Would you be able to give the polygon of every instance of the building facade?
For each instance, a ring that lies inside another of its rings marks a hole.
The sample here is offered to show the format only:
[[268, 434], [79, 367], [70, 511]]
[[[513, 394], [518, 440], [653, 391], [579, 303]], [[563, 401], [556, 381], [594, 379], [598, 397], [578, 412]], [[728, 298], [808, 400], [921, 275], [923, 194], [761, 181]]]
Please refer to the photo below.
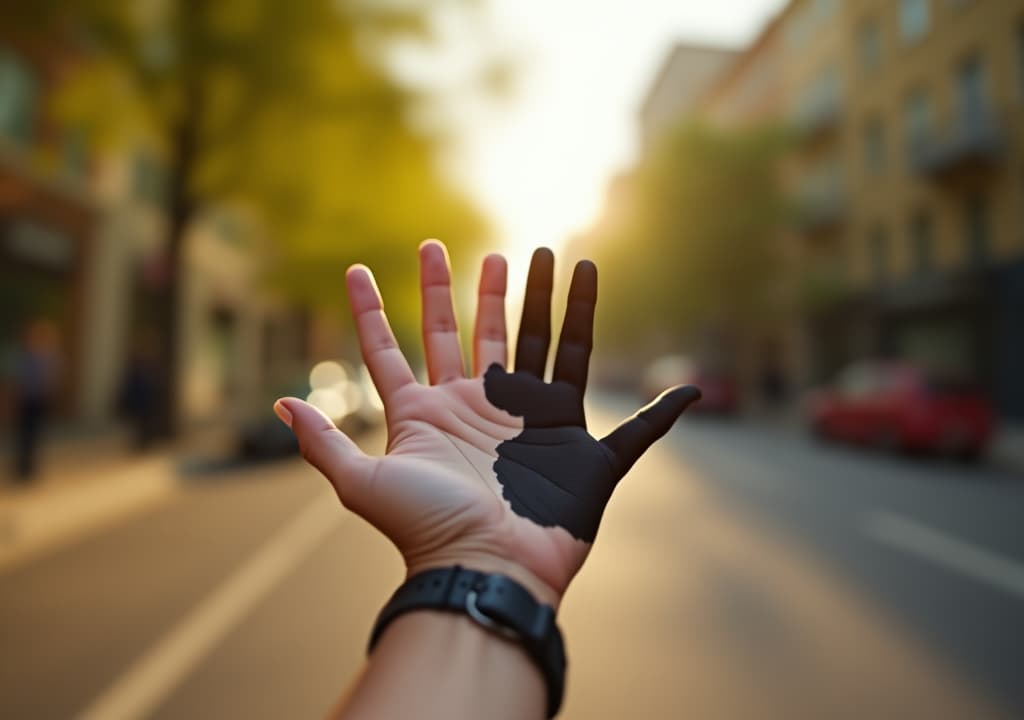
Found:
[[645, 150], [680, 118], [691, 114], [698, 105], [701, 96], [713, 79], [736, 58], [736, 51], [725, 47], [679, 43], [669, 52], [645, 97], [639, 111], [638, 119], [640, 145]]
[[794, 279], [800, 295], [801, 376], [805, 383], [822, 382], [851, 360], [871, 355], [904, 358], [938, 372], [970, 377], [986, 387], [1004, 417], [1024, 420], [1024, 383], [1017, 368], [1024, 367], [1024, 67], [1024, 0], [791, 0], [756, 40], [709, 83], [696, 112], [723, 126], [782, 121], [792, 130], [793, 145], [786, 177], [795, 205], [793, 229], [786, 241], [799, 274]]
[[[876, 0], [816, 2], [792, 2], [789, 12], [791, 27], [818, 22], [812, 42], [795, 30], [790, 75], [808, 102], [794, 107], [806, 154], [822, 163], [806, 174], [815, 190], [802, 232], [809, 283], [824, 289], [809, 307], [808, 321], [817, 380], [830, 376], [842, 362], [869, 354], [904, 358], [937, 372], [969, 377], [986, 387], [1004, 416], [1024, 420], [1024, 388], [1013, 369], [1024, 364], [1019, 328], [1024, 307], [1024, 91], [1024, 2], [1017, 0]], [[799, 123], [806, 107], [819, 108], [809, 129]]]

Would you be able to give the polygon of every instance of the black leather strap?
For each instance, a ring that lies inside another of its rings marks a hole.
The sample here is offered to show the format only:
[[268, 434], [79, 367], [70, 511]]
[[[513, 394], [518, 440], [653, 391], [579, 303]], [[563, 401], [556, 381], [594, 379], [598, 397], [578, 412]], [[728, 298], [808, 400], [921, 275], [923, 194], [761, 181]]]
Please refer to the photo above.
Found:
[[540, 668], [547, 684], [548, 694], [548, 717], [555, 717], [560, 707], [564, 691], [566, 660], [562, 636], [555, 622], [554, 608], [540, 603], [520, 584], [505, 575], [484, 573], [456, 566], [426, 571], [409, 579], [399, 587], [379, 615], [370, 636], [368, 652], [372, 651], [383, 631], [397, 617], [412, 610], [427, 609], [464, 613], [483, 627], [521, 645]]

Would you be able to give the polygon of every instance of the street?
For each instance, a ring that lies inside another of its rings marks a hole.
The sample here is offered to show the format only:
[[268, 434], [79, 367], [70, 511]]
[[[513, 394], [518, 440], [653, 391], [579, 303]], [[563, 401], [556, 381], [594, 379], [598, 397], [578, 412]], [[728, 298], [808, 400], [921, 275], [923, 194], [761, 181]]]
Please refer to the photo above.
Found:
[[[794, 428], [686, 417], [627, 476], [608, 507], [593, 553], [565, 599], [560, 615], [570, 660], [564, 718], [997, 718], [1024, 715], [1024, 482], [998, 470], [872, 454], [848, 447], [818, 445]], [[179, 489], [163, 501], [0, 574], [0, 718], [322, 718], [360, 666], [373, 616], [403, 575], [398, 556], [374, 530], [340, 507], [323, 480], [297, 459], [182, 479]], [[606, 396], [590, 412], [592, 431], [599, 436], [633, 407], [629, 399]]]

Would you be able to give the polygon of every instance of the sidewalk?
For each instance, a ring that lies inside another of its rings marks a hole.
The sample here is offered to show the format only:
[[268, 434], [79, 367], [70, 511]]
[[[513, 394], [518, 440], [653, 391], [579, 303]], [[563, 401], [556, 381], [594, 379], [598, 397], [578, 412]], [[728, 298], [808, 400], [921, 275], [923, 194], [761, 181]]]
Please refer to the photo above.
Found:
[[49, 448], [44, 460], [42, 475], [29, 485], [13, 485], [8, 481], [0, 485], [0, 573], [6, 572], [28, 560], [117, 519], [152, 506], [170, 497], [177, 487], [171, 453], [165, 450], [137, 456], [126, 455], [118, 438], [103, 437], [91, 440], [86, 447], [78, 442], [58, 443]]

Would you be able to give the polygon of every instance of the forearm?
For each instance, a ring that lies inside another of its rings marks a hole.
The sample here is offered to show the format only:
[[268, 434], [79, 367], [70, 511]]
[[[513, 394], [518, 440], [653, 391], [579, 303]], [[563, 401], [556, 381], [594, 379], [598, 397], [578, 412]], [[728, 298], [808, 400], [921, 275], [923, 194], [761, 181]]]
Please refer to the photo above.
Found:
[[414, 717], [426, 720], [454, 720], [485, 717], [497, 720], [540, 720], [546, 716], [547, 689], [539, 669], [521, 647], [479, 626], [466, 615], [423, 610], [404, 614], [389, 625], [374, 649], [362, 673], [334, 713], [335, 718], [350, 720], [370, 720]]

